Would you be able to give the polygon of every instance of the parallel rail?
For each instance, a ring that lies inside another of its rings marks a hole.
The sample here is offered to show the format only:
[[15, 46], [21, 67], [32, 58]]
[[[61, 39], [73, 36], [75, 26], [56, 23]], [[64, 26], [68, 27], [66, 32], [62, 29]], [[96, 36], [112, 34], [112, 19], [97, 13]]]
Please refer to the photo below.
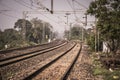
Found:
[[82, 44], [81, 47], [78, 53], [69, 67], [66, 71], [62, 78], [59, 80], [67, 80], [68, 77], [70, 73], [74, 66], [74, 65], [76, 62], [80, 54], [82, 48]]
[[54, 43], [52, 42], [48, 43], [44, 43], [39, 45], [31, 46], [24, 47], [20, 48], [16, 48], [4, 50], [0, 50], [0, 54], [2, 54], [10, 52], [17, 50], [24, 50], [30, 48], [41, 46], [46, 45]]
[[48, 48], [49, 49], [39, 50], [42, 52], [37, 51], [28, 53], [22, 55], [16, 56], [2, 60], [1, 59], [0, 67], [3, 67], [14, 63], [18, 63], [17, 62], [25, 60], [39, 55], [42, 54], [43, 54], [50, 51], [54, 50], [63, 46], [67, 44], [68, 43], [63, 43], [65, 44], [58, 45], [54, 47]]
[[[38, 50], [30, 52], [29, 52], [22, 54], [10, 57], [2, 59], [0, 59], [0, 62], [8, 60], [15, 58], [20, 57], [34, 53], [42, 51], [48, 49], [61, 45], [59, 44], [53, 46], [46, 48], [45, 48]], [[63, 44], [66, 42], [62, 43]]]
[[73, 49], [76, 45], [76, 42], [70, 49], [66, 51], [62, 54], [56, 58], [45, 65], [30, 75], [24, 78], [23, 80], [31, 80], [35, 77], [41, 72], [45, 70], [47, 68], [53, 64], [62, 57]]

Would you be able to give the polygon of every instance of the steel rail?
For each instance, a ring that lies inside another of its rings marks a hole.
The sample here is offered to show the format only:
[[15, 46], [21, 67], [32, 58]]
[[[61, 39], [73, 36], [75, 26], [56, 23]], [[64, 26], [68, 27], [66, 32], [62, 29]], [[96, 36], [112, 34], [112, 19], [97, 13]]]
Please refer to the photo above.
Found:
[[[0, 62], [8, 60], [15, 58], [20, 57], [34, 53], [48, 49], [55, 47], [60, 45], [62, 43], [56, 45], [50, 47], [38, 50], [30, 52], [27, 52], [27, 53], [14, 56], [2, 59], [0, 59]], [[62, 44], [66, 43], [65, 42], [63, 43]]]
[[[22, 55], [20, 59], [20, 57], [15, 58], [5, 61], [0, 62], [0, 67], [2, 67], [15, 63], [28, 59], [39, 55], [42, 54], [43, 54], [50, 51], [57, 49], [67, 44], [67, 41], [66, 43], [53, 47], [55, 48], [50, 48], [47, 50], [46, 50], [36, 53], [33, 54], [27, 53], [27, 55], [23, 56]], [[28, 56], [28, 54], [29, 54], [29, 55]]]
[[35, 77], [41, 72], [43, 71], [54, 63], [62, 57], [73, 49], [76, 45], [76, 42], [70, 49], [66, 51], [62, 54], [56, 58], [45, 65], [33, 73], [23, 79], [24, 80], [31, 80]]
[[74, 59], [69, 67], [66, 71], [64, 75], [63, 74], [63, 78], [62, 76], [60, 80], [67, 80], [68, 77], [70, 73], [74, 66], [74, 65], [78, 58], [80, 54], [82, 48], [82, 44], [78, 52], [78, 53]]

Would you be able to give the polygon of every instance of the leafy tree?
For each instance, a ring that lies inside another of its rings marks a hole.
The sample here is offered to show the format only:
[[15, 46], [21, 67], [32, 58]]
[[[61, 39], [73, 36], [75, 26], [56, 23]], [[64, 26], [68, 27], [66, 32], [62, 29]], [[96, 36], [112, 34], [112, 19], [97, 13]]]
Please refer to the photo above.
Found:
[[3, 49], [5, 44], [4, 43], [4, 38], [3, 33], [0, 29], [0, 49]]
[[45, 22], [45, 31], [46, 39], [50, 38], [50, 37], [52, 30], [53, 27], [47, 22]]
[[[15, 22], [14, 28], [19, 30], [20, 32], [23, 36], [24, 37], [27, 39], [29, 39], [30, 34], [32, 29], [32, 25], [30, 21], [23, 19], [18, 19], [17, 22]], [[25, 26], [22, 25], [26, 24], [25, 25]]]
[[[49, 40], [47, 39], [50, 37], [52, 26], [48, 23], [36, 18], [33, 18], [31, 21], [34, 26], [33, 27], [33, 31], [32, 35], [36, 43], [41, 43], [42, 42], [43, 38], [43, 32], [44, 34], [44, 40]], [[46, 41], [43, 41], [43, 43], [44, 42]]]
[[43, 21], [39, 19], [35, 18], [34, 17], [31, 21], [33, 25], [33, 30], [32, 35], [34, 39], [34, 42], [39, 43], [43, 42], [42, 41], [43, 35], [42, 36], [43, 32]]
[[100, 32], [101, 36], [102, 34], [103, 41], [107, 42], [107, 45], [112, 53], [116, 53], [117, 51], [120, 47], [120, 0], [94, 0], [96, 1], [92, 1], [87, 12], [89, 13], [87, 14], [94, 15], [97, 19], [97, 28]]
[[[16, 42], [22, 41], [22, 37], [19, 33], [19, 32], [13, 29], [6, 29], [2, 34], [1, 40], [2, 40], [4, 46], [7, 45], [8, 45], [9, 48], [16, 47], [18, 43]], [[19, 46], [19, 45], [18, 44], [18, 46]]]
[[84, 40], [87, 36], [87, 34], [85, 29], [79, 25], [75, 24], [75, 25], [72, 26], [74, 27], [71, 27], [70, 31], [66, 31], [65, 33], [65, 37], [69, 39], [70, 36], [70, 39], [80, 39], [78, 40], [82, 39], [82, 30], [83, 28]]
[[76, 39], [80, 39], [82, 34], [82, 28], [80, 27], [72, 27], [70, 31], [71, 31], [71, 38]]
[[65, 30], [64, 33], [64, 38], [69, 39], [69, 30]]
[[52, 39], [58, 38], [58, 34], [60, 34], [56, 31], [52, 33]]

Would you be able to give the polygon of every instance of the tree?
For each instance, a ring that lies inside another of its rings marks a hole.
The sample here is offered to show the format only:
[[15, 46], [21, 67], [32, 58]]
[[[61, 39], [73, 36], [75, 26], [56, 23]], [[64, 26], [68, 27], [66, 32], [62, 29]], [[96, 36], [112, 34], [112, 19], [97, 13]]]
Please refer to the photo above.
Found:
[[102, 36], [103, 41], [107, 42], [107, 45], [112, 53], [116, 53], [117, 51], [120, 47], [120, 0], [94, 0], [96, 1], [92, 1], [90, 5], [88, 11], [87, 9], [88, 14], [93, 15], [97, 18], [98, 22], [97, 20], [97, 26], [96, 26], [99, 31]]
[[[23, 36], [24, 37], [27, 39], [29, 39], [30, 33], [32, 29], [32, 25], [30, 21], [23, 19], [18, 19], [17, 22], [15, 22], [14, 28], [19, 30], [20, 32]], [[25, 23], [25, 27], [24, 25]]]
[[4, 43], [4, 38], [3, 33], [0, 29], [0, 49], [3, 49], [5, 44]]
[[[52, 26], [48, 22], [43, 21], [37, 18], [33, 18], [31, 21], [34, 26], [33, 26], [33, 32], [32, 35], [33, 36], [36, 43], [41, 43], [42, 41], [44, 42], [49, 39], [48, 38], [50, 38], [50, 35], [52, 30]], [[44, 39], [43, 39], [44, 38]], [[44, 40], [44, 41], [43, 41]]]
[[52, 34], [52, 39], [54, 39], [58, 38], [58, 34], [60, 34], [56, 31], [55, 30]]
[[46, 39], [49, 39], [51, 35], [52, 31], [52, 27], [53, 28], [48, 22], [45, 22], [45, 33]]
[[64, 38], [69, 39], [69, 30], [65, 30], [64, 33]]
[[37, 18], [33, 18], [31, 21], [33, 25], [33, 31], [32, 35], [34, 39], [34, 42], [39, 43], [41, 43], [43, 38], [43, 21]]
[[83, 28], [79, 27], [73, 26], [75, 27], [72, 27], [70, 31], [71, 33], [71, 39], [81, 39], [82, 29]]
[[[3, 32], [2, 37], [1, 39], [4, 41], [2, 41], [5, 47], [5, 45], [8, 45], [9, 48], [16, 47], [17, 47], [21, 44], [22, 40], [22, 37], [19, 33], [19, 32], [13, 29], [7, 29]], [[20, 43], [20, 44], [19, 45], [19, 43]]]

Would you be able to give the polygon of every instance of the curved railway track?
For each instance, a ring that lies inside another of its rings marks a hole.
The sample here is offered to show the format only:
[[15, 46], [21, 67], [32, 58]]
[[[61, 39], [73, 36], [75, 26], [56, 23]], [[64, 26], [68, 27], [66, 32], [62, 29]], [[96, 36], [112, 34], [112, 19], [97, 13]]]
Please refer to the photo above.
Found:
[[59, 42], [61, 40], [56, 40], [54, 41], [49, 43], [39, 44], [41, 45], [29, 46], [20, 48], [16, 48], [4, 50], [0, 50], [0, 54], [4, 54], [17, 50], [23, 50], [36, 47], [40, 46], [44, 46], [49, 44], [53, 44], [55, 42]]
[[76, 56], [69, 67], [68, 68], [63, 76], [62, 78], [61, 76], [61, 80], [67, 80], [69, 75], [75, 64], [80, 54], [82, 48], [82, 44], [81, 47], [78, 52]]
[[21, 48], [12, 49], [4, 51], [0, 51], [0, 61], [3, 61], [7, 59], [7, 58], [10, 59], [10, 57], [13, 57], [26, 54], [27, 53], [40, 51], [44, 50], [51, 47], [51, 48], [58, 45], [63, 43], [67, 41], [57, 40], [55, 41], [54, 41], [50, 43], [39, 45], [26, 47], [24, 48], [25, 47]]
[[[0, 63], [0, 70], [2, 78], [1, 76], [0, 78], [3, 80], [35, 80], [45, 80], [43, 79], [50, 80], [66, 80], [79, 55], [80, 55], [81, 47], [80, 43], [74, 42], [69, 42], [63, 41], [64, 43], [60, 45], [57, 44], [57, 46], [41, 50], [41, 51], [33, 53], [26, 54], [21, 56], [22, 55], [17, 55], [17, 57], [9, 58], [5, 60], [1, 61], [3, 63]], [[55, 74], [55, 75], [52, 74], [56, 73]], [[11, 77], [10, 75], [11, 73]], [[46, 75], [48, 76], [45, 76]]]
[[[16, 74], [22, 75], [21, 74], [27, 70], [29, 69], [27, 68], [32, 68], [33, 66], [37, 67], [35, 66], [38, 65], [40, 63], [42, 65], [46, 63], [45, 61], [44, 63], [45, 60], [51, 58], [53, 56], [55, 56], [61, 53], [62, 52], [67, 50], [67, 48], [68, 48], [74, 43], [70, 42], [65, 42], [67, 43], [61, 44], [61, 47], [59, 47], [53, 50], [47, 52], [47, 51], [43, 54], [41, 51], [42, 54], [36, 56], [23, 60], [22, 60], [18, 62], [12, 63], [5, 66], [0, 67], [0, 71], [2, 78], [2, 80], [12, 80], [10, 79], [15, 80], [21, 80], [19, 76], [19, 78], [15, 78], [15, 79], [13, 78], [17, 75]], [[30, 69], [29, 73], [30, 73], [32, 69]]]
[[67, 44], [67, 42], [60, 44], [50, 47], [39, 50], [27, 53], [15, 56], [3, 59], [0, 60], [0, 67], [3, 67], [17, 62], [27, 59], [34, 57], [47, 52], [54, 50], [63, 46]]
[[[49, 80], [66, 80], [68, 76], [68, 74], [69, 74], [77, 59], [80, 54], [81, 48], [81, 47], [77, 45], [80, 45], [75, 43], [71, 48], [60, 55], [48, 63], [43, 66], [37, 70], [35, 71], [31, 74], [24, 78], [23, 80], [42, 80], [40, 79], [45, 80], [44, 79], [39, 77], [39, 73], [40, 74], [42, 74], [44, 75], [40, 75], [41, 76], [44, 77], [42, 76], [47, 74], [44, 74], [46, 72], [43, 71], [46, 71], [47, 72], [46, 68], [47, 69], [48, 69], [48, 73], [49, 73], [50, 70], [48, 68], [50, 67], [53, 68], [51, 66], [55, 64], [57, 64], [57, 61], [59, 64], [60, 59], [62, 61], [63, 60], [64, 62], [64, 58], [61, 58], [67, 55], [67, 57], [71, 57], [68, 55], [73, 55], [72, 51], [73, 52], [74, 52], [76, 48], [75, 47], [79, 48], [78, 49], [78, 52], [77, 50], [75, 54], [73, 58], [72, 56], [72, 61], [68, 62], [69, 64], [70, 65], [66, 67], [65, 65], [66, 69], [65, 72], [63, 71], [65, 73], [62, 73], [62, 77], [61, 75], [59, 79], [57, 76], [57, 79], [54, 79], [54, 77], [52, 76], [49, 77], [51, 77], [53, 78], [51, 79], [47, 77], [47, 78], [44, 78], [46, 79]], [[53, 71], [52, 71], [53, 73], [55, 72]], [[61, 66], [60, 68], [62, 68]], [[50, 75], [52, 73], [49, 74]]]

